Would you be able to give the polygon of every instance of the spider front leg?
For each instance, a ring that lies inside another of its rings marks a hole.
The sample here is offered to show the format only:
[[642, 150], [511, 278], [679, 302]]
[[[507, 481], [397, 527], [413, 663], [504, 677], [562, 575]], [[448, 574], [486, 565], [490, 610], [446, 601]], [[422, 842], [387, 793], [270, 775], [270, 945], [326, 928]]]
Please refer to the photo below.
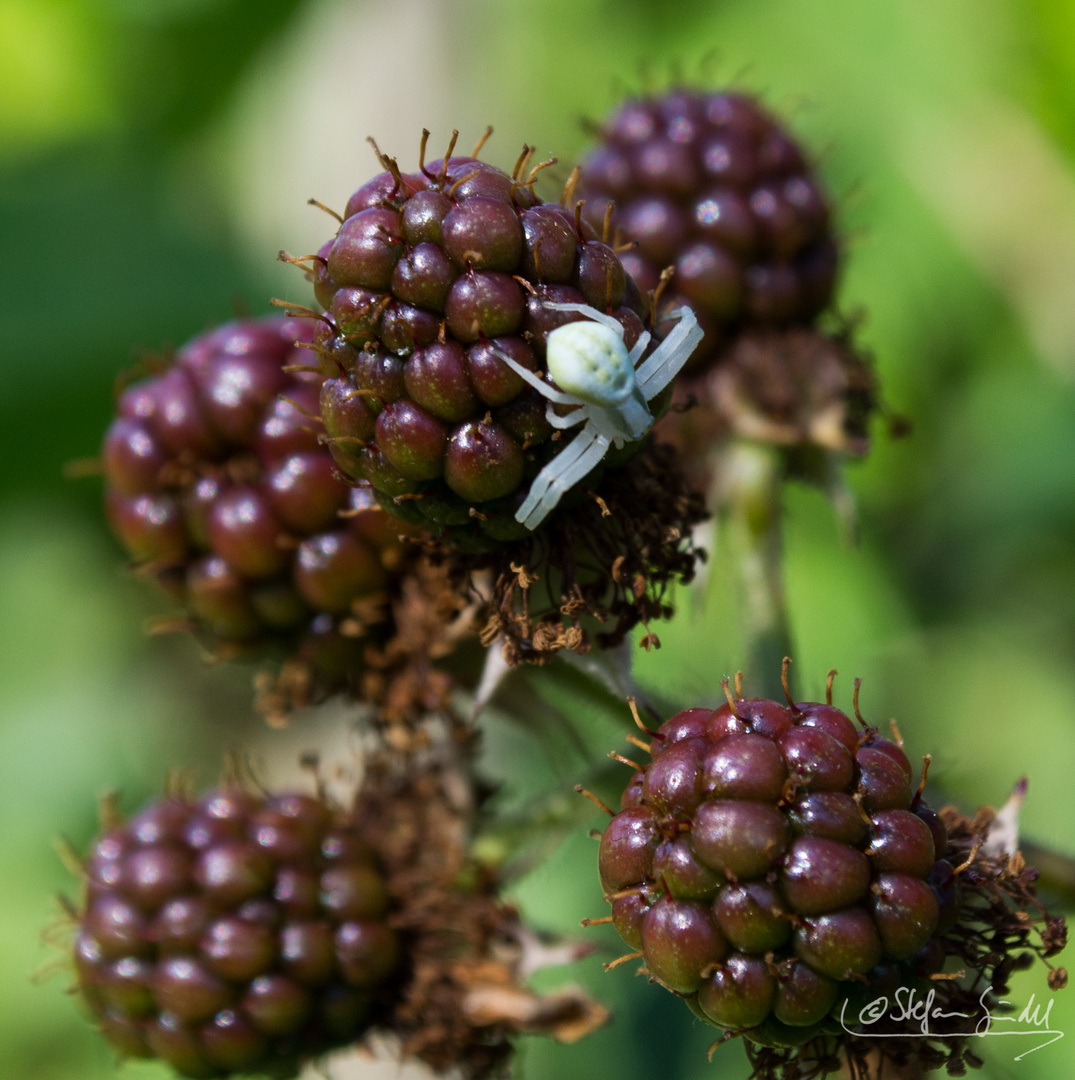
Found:
[[527, 497], [516, 514], [516, 520], [533, 531], [556, 506], [564, 494], [595, 467], [604, 457], [610, 447], [610, 439], [588, 427], [583, 429], [569, 445], [543, 468], [533, 482]]
[[585, 315], [593, 321], [597, 322], [616, 332], [622, 340], [624, 335], [624, 329], [621, 323], [613, 317], [585, 304], [570, 303], [545, 302], [543, 306], [549, 310], [573, 312]]
[[629, 353], [629, 357], [632, 367], [636, 367], [638, 363], [652, 339], [652, 337], [649, 331], [643, 331]]
[[661, 343], [657, 350], [635, 371], [636, 381], [647, 401], [657, 395], [679, 372], [702, 340], [704, 333], [691, 309], [685, 306], [669, 314], [678, 316], [678, 324]]

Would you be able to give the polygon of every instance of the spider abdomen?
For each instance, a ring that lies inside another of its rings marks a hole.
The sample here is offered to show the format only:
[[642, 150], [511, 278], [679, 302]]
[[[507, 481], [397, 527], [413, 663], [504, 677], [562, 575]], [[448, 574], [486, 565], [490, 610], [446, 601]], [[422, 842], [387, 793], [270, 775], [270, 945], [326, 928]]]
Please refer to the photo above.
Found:
[[558, 327], [549, 334], [547, 344], [547, 363], [549, 372], [562, 390], [589, 404], [606, 407], [620, 405], [630, 397], [636, 385], [634, 371], [622, 338], [610, 328], [595, 322], [575, 322]]

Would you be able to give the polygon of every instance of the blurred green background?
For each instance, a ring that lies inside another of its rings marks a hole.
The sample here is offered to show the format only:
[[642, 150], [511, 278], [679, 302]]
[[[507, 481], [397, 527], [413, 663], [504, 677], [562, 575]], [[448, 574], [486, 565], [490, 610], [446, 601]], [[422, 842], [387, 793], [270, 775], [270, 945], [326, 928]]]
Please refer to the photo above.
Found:
[[[56, 891], [72, 888], [50, 845], [61, 834], [81, 848], [92, 834], [94, 797], [116, 786], [130, 807], [156, 790], [168, 765], [198, 763], [210, 782], [225, 745], [273, 749], [249, 708], [248, 675], [207, 668], [191, 643], [142, 636], [155, 603], [127, 576], [102, 524], [97, 480], [64, 480], [64, 462], [92, 457], [109, 414], [114, 376], [145, 350], [159, 350], [239, 311], [263, 312], [271, 295], [303, 299], [302, 279], [273, 261], [279, 249], [311, 251], [332, 229], [306, 198], [338, 204], [376, 169], [365, 135], [413, 168], [422, 125], [440, 145], [456, 125], [467, 147], [489, 122], [497, 131], [484, 156], [509, 168], [523, 139], [571, 163], [585, 143], [580, 117], [598, 117], [649, 68], [659, 84], [674, 70], [744, 86], [761, 94], [812, 146], [836, 200], [848, 252], [841, 307], [867, 313], [861, 340], [875, 352], [887, 402], [914, 420], [914, 437], [893, 443], [878, 429], [874, 453], [850, 474], [863, 517], [860, 546], [848, 548], [819, 493], [788, 491], [787, 570], [800, 688], [813, 697], [832, 666], [845, 704], [853, 675], [865, 677], [863, 704], [869, 718], [897, 717], [911, 749], [933, 753], [935, 782], [965, 807], [1002, 801], [1018, 775], [1030, 775], [1024, 833], [1075, 855], [1075, 664], [1075, 9], [1068, 0], [703, 0], [0, 0], [0, 1002], [0, 1076], [12, 1080], [91, 1080], [117, 1075], [115, 1064], [64, 994], [64, 977], [32, 981], [51, 954], [39, 941]], [[621, 971], [601, 974], [614, 942], [591, 930], [604, 952], [567, 973], [597, 988], [618, 1011], [615, 1023], [575, 1048], [525, 1042], [516, 1072], [530, 1080], [600, 1076], [745, 1077], [743, 1051], [727, 1046], [706, 1066], [710, 1036], [668, 996]], [[711, 593], [660, 630], [664, 648], [639, 658], [639, 678], [685, 705], [714, 696], [714, 675], [742, 665], [717, 551]], [[579, 917], [602, 913], [592, 842], [582, 828], [515, 890], [528, 918], [542, 927], [576, 932]], [[587, 765], [581, 754], [544, 762], [530, 736], [493, 725], [488, 768], [509, 778], [505, 800], [576, 781]], [[1075, 990], [1058, 996], [1051, 1020], [1071, 1036], [1016, 1063], [1010, 1039], [986, 1041], [987, 1076], [1048, 1080], [1075, 1075]], [[603, 751], [620, 738], [607, 718], [593, 718], [588, 740]], [[1014, 999], [1049, 996], [1041, 970], [1020, 979]], [[136, 1063], [118, 1071], [134, 1080], [164, 1072]]]

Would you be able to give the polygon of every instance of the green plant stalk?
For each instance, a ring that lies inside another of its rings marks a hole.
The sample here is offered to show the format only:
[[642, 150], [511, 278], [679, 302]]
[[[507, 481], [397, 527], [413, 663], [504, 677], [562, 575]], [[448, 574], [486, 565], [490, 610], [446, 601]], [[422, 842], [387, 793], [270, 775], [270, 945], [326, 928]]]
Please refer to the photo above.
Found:
[[783, 466], [780, 448], [743, 440], [735, 440], [723, 449], [714, 473], [715, 479], [711, 502], [716, 512], [737, 594], [744, 676], [750, 693], [779, 700], [784, 697], [780, 677], [783, 657], [793, 655], [783, 578], [782, 501]]

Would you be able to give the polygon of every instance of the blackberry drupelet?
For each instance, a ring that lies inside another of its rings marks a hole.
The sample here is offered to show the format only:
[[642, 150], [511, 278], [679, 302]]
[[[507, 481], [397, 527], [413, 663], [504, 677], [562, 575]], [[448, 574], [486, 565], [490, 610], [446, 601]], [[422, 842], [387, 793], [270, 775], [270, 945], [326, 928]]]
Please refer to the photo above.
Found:
[[729, 339], [742, 327], [809, 324], [832, 299], [839, 258], [828, 201], [798, 144], [754, 97], [734, 92], [706, 93], [675, 87], [662, 95], [626, 100], [600, 128], [600, 143], [582, 163], [579, 192], [587, 199], [586, 215], [592, 223], [601, 220], [610, 201], [615, 203], [613, 220], [620, 236], [637, 247], [620, 255], [622, 263], [642, 291], [655, 289], [666, 266], [675, 269], [666, 297], [692, 306], [707, 334], [689, 363], [694, 371], [713, 362]]
[[253, 1071], [283, 1077], [296, 1075], [301, 1063], [336, 1046], [357, 1042], [379, 1010], [378, 996], [401, 966], [401, 941], [387, 922], [390, 899], [377, 858], [346, 814], [301, 793], [255, 797], [237, 786], [221, 788], [196, 801], [174, 796], [153, 802], [125, 824], [105, 829], [85, 864], [85, 894], [74, 951], [78, 988], [104, 1036], [124, 1056], [163, 1059], [184, 1077], [220, 1077]]
[[[897, 985], [925, 989], [953, 1007], [948, 1017], [968, 1015], [985, 986], [1000, 994], [1011, 971], [1030, 962], [1016, 952], [1026, 948], [1046, 958], [1064, 946], [1063, 920], [1051, 920], [1033, 897], [1032, 877], [1019, 877], [979, 854], [984, 838], [950, 810], [941, 818], [925, 804], [903, 749], [862, 722], [863, 731], [831, 703], [824, 704], [732, 699], [720, 709], [696, 708], [677, 713], [652, 734], [651, 761], [634, 775], [600, 841], [599, 874], [616, 929], [655, 980], [685, 1000], [694, 1013], [729, 1036], [743, 1035], [759, 1076], [775, 1076], [794, 1059], [806, 1077], [835, 1070], [840, 1052], [859, 1061], [869, 1053], [974, 1064], [967, 1040], [954, 1030], [890, 1046], [885, 1024], [855, 1032], [860, 1007]], [[970, 991], [943, 970], [950, 955], [971, 971]], [[1030, 929], [1044, 920], [1041, 947], [1029, 944]], [[1062, 971], [1049, 981], [1062, 986]]]

